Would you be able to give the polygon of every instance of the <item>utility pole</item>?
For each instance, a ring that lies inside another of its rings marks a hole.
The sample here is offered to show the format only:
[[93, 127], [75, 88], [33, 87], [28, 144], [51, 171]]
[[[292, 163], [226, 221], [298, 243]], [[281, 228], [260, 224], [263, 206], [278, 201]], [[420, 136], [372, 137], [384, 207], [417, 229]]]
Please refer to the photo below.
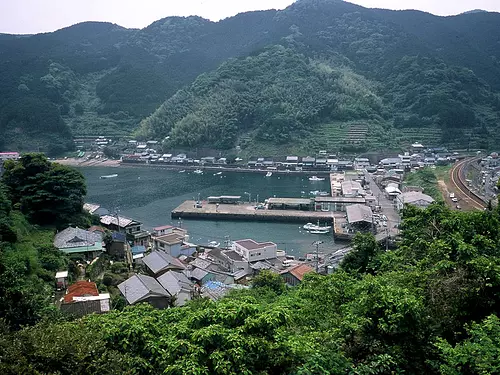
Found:
[[316, 267], [315, 265], [316, 273], [318, 273], [319, 269], [319, 245], [323, 243], [323, 241], [316, 241], [312, 244], [316, 247], [315, 258], [316, 258], [315, 261]]
[[225, 244], [225, 248], [228, 249], [229, 249], [231, 242], [230, 237], [231, 236], [227, 235], [226, 234], [224, 242]]

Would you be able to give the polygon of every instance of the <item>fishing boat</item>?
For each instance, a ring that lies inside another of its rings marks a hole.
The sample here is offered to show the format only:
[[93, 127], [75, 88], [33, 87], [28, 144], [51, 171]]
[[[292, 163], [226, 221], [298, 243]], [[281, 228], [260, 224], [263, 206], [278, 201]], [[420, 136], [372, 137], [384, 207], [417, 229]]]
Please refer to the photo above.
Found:
[[179, 173], [185, 173], [187, 171], [183, 170], [180, 170]]
[[118, 177], [118, 174], [112, 174], [110, 175], [106, 175], [100, 176], [100, 179], [105, 179], [114, 178]]
[[312, 234], [328, 234], [330, 230], [329, 228], [326, 228], [322, 229], [318, 229], [310, 230], [309, 233]]
[[329, 231], [331, 228], [331, 226], [321, 226], [318, 221], [317, 225], [312, 223], [308, 223], [303, 226], [303, 230], [304, 229], [311, 232], [312, 234], [312, 231], [325, 231], [323, 230]]
[[309, 178], [309, 181], [324, 181], [325, 179], [326, 178], [321, 178], [317, 176], [313, 176]]
[[203, 171], [199, 169], [197, 169], [192, 172], [195, 174], [203, 174]]
[[272, 172], [267, 172], [265, 176], [266, 177], [271, 177], [272, 176]]
[[222, 172], [218, 172], [213, 174], [215, 175], [213, 176], [217, 176], [222, 174]]

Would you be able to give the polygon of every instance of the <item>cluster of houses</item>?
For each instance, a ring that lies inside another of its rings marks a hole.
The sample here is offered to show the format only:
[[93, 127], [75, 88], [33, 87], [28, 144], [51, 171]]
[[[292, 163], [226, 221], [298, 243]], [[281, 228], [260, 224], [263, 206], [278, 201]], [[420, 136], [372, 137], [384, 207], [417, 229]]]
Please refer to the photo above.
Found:
[[171, 154], [156, 154], [155, 150], [148, 149], [140, 153], [128, 154], [122, 156], [121, 161], [123, 163], [134, 163], [167, 164], [173, 165], [196, 166], [207, 166], [218, 165], [220, 166], [227, 165], [227, 158], [222, 157], [218, 158], [210, 156], [204, 157], [197, 159], [189, 157], [183, 153], [175, 155]]
[[403, 169], [408, 170], [436, 166], [445, 166], [450, 164], [463, 157], [449, 151], [445, 147], [425, 148], [421, 143], [414, 143], [409, 151], [395, 157], [385, 158], [379, 162], [379, 167], [387, 169], [388, 168]]
[[307, 156], [303, 157], [295, 156], [288, 156], [280, 158], [262, 157], [251, 157], [247, 163], [248, 168], [253, 169], [279, 170], [300, 171], [333, 171], [352, 170], [356, 167], [352, 160], [341, 160], [335, 155], [327, 155], [326, 151], [319, 151], [318, 156], [317, 157]]
[[[206, 246], [198, 246], [189, 242], [189, 236], [185, 229], [167, 225], [155, 228], [152, 233], [142, 229], [142, 224], [136, 220], [116, 215], [110, 215], [104, 209], [100, 218], [101, 226], [93, 226], [87, 229], [69, 227], [57, 233], [53, 244], [60, 250], [68, 255], [77, 254], [91, 264], [104, 252], [119, 260], [126, 262], [135, 273], [118, 285], [119, 291], [129, 304], [147, 302], [158, 308], [181, 306], [192, 299], [203, 297], [216, 300], [222, 297], [230, 290], [247, 287], [250, 279], [263, 270], [268, 270], [280, 274], [289, 285], [298, 285], [302, 280], [304, 275], [314, 269], [306, 262], [299, 262], [291, 259], [272, 242], [260, 243], [250, 239], [235, 241], [225, 248]], [[61, 271], [56, 274], [56, 285], [58, 289], [67, 291], [60, 300], [61, 309], [79, 316], [92, 312], [103, 313], [110, 310], [110, 294], [98, 292], [96, 284], [90, 281], [81, 280], [68, 286], [68, 271]], [[97, 205], [86, 204], [85, 208], [95, 213], [102, 209]]]

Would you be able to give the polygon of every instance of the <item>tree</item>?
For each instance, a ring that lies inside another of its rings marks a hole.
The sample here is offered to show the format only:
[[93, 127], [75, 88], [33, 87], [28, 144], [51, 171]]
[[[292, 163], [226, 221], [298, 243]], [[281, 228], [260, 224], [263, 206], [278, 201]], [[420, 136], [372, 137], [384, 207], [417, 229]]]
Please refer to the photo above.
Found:
[[347, 254], [342, 261], [341, 266], [346, 271], [360, 274], [372, 271], [370, 264], [375, 257], [380, 253], [381, 249], [374, 236], [370, 233], [357, 233], [353, 240], [352, 251]]
[[6, 163], [5, 170], [2, 180], [8, 188], [13, 204], [20, 204], [22, 212], [34, 223], [45, 225], [65, 226], [81, 219], [83, 212], [83, 199], [86, 193], [85, 179], [81, 173], [72, 168], [55, 163], [50, 163], [43, 154], [24, 154], [19, 161], [10, 161]]
[[268, 270], [263, 270], [252, 280], [252, 288], [267, 288], [273, 291], [277, 294], [282, 294], [285, 290], [285, 284], [283, 278], [279, 274], [272, 272]]

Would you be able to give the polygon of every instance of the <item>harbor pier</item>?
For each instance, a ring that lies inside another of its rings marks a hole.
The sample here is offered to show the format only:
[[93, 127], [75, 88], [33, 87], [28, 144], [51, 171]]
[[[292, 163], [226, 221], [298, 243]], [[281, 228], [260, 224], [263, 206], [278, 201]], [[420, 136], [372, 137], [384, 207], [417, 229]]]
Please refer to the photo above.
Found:
[[343, 217], [344, 213], [339, 213], [307, 210], [269, 209], [256, 209], [255, 205], [249, 204], [210, 204], [204, 201], [199, 205], [195, 200], [189, 200], [184, 202], [171, 212], [171, 219], [178, 219], [218, 220], [241, 221], [290, 222], [306, 223], [309, 222], [317, 223], [316, 222], [332, 224], [335, 216]]

